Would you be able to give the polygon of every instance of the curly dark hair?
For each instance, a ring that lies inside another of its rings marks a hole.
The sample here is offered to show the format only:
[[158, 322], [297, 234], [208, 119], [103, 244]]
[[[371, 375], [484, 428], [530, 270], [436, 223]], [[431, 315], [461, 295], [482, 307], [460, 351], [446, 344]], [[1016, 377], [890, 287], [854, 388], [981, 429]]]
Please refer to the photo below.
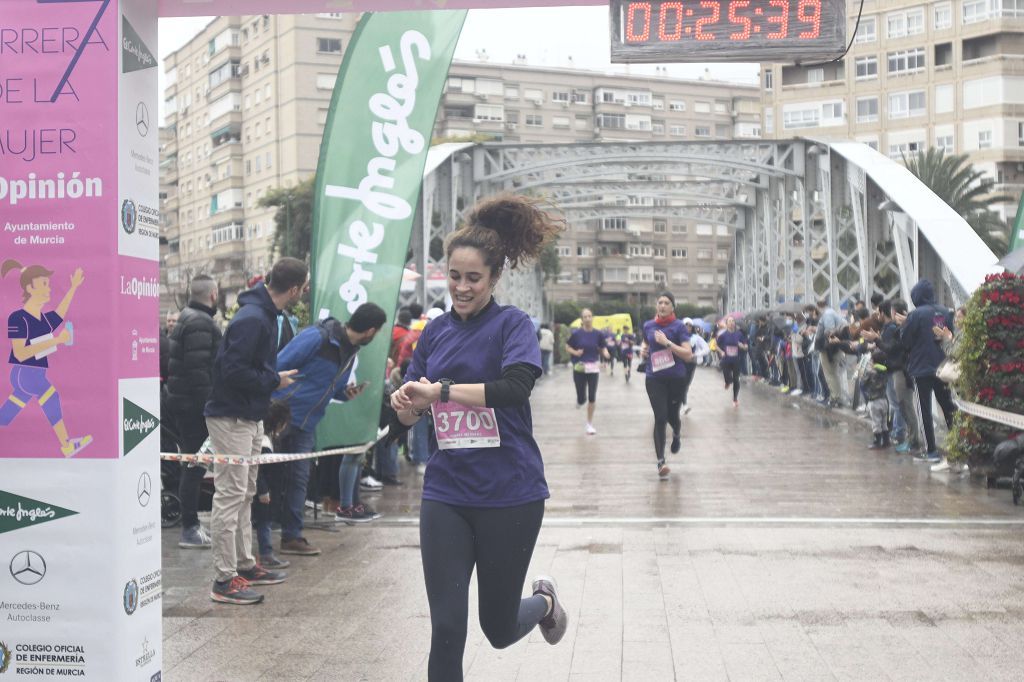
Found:
[[478, 202], [466, 215], [464, 224], [446, 238], [445, 255], [450, 258], [455, 249], [465, 247], [477, 248], [483, 255], [485, 263], [491, 270], [492, 276], [496, 277], [504, 268], [506, 261], [511, 269], [517, 268], [521, 263], [538, 258], [546, 245], [565, 229], [565, 220], [552, 218], [542, 207], [542, 201], [528, 197], [508, 193]]

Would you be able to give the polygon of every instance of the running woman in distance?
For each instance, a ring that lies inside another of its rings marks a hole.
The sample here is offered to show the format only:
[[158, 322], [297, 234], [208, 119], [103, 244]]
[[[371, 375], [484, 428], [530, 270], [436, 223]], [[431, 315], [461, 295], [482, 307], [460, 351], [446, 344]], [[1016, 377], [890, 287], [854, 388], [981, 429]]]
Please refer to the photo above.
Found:
[[740, 350], [746, 351], [748, 346], [744, 341], [744, 336], [737, 328], [734, 317], [727, 317], [725, 331], [721, 332], [716, 339], [718, 352], [721, 358], [720, 362], [725, 383], [725, 390], [732, 384], [733, 394], [733, 407], [739, 407], [738, 398], [740, 387]]
[[565, 346], [567, 353], [574, 358], [573, 367], [573, 376], [577, 397], [577, 409], [587, 403], [587, 420], [585, 430], [588, 435], [596, 435], [596, 430], [593, 425], [593, 417], [596, 406], [596, 399], [600, 369], [600, 358], [611, 359], [605, 344], [605, 334], [593, 328], [593, 312], [586, 308], [581, 311], [581, 327], [573, 331]]
[[460, 681], [467, 633], [469, 585], [474, 566], [478, 572], [479, 616], [482, 629], [492, 646], [503, 649], [524, 637], [537, 625], [547, 642], [555, 645], [565, 633], [568, 617], [560, 604], [553, 579], [539, 576], [532, 585], [532, 596], [521, 599], [522, 587], [541, 525], [548, 491], [541, 454], [533, 435], [529, 395], [542, 370], [538, 340], [529, 317], [516, 307], [499, 305], [492, 296], [506, 264], [511, 270], [536, 257], [563, 228], [527, 197], [503, 195], [480, 203], [467, 213], [465, 224], [447, 237], [445, 246], [449, 292], [453, 309], [425, 327], [414, 352], [405, 383], [390, 396], [401, 423], [410, 426], [422, 418], [433, 418], [432, 453], [425, 470], [420, 518], [421, 553], [432, 628], [427, 678], [433, 682]]
[[647, 359], [646, 378], [646, 388], [655, 418], [653, 437], [659, 477], [664, 481], [671, 471], [665, 460], [666, 424], [672, 427], [671, 453], [676, 454], [681, 446], [681, 428], [680, 411], [686, 386], [687, 368], [686, 364], [692, 361], [692, 352], [687, 331], [681, 321], [675, 317], [675, 297], [669, 292], [662, 292], [656, 302], [656, 317], [643, 325], [643, 355]]

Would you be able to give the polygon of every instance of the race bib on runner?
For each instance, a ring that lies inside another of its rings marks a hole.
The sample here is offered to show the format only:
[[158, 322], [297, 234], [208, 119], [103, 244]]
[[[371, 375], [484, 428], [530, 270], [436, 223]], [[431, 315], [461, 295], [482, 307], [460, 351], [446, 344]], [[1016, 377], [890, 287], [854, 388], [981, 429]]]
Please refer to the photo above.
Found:
[[596, 361], [592, 362], [587, 362], [583, 363], [584, 367], [584, 373], [589, 374], [596, 374], [600, 373], [600, 363]]
[[471, 407], [450, 401], [446, 403], [436, 402], [432, 407], [435, 436], [440, 450], [468, 448], [488, 448], [499, 447], [501, 442], [494, 409], [485, 407]]
[[671, 350], [665, 349], [651, 353], [650, 360], [650, 366], [652, 371], [655, 372], [674, 366], [675, 360]]
[[737, 346], [725, 346], [725, 353], [727, 357], [737, 357], [739, 350]]

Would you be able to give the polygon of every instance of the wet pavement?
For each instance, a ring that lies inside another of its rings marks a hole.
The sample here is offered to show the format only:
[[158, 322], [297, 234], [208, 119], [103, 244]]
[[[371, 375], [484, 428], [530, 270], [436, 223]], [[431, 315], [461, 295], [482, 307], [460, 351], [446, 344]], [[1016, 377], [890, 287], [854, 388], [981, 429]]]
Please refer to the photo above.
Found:
[[[745, 386], [735, 409], [715, 370], [700, 370], [691, 389], [691, 412], [684, 419], [682, 452], [668, 456], [673, 473], [667, 482], [657, 478], [650, 433], [653, 422], [641, 374], [626, 385], [620, 373], [601, 376], [594, 436], [584, 435], [584, 413], [576, 410], [570, 372], [560, 367], [538, 385], [532, 400], [536, 435], [544, 454], [551, 496], [530, 572], [554, 574], [572, 623], [564, 641], [553, 648], [536, 632], [506, 650], [492, 650], [476, 623], [475, 587], [471, 590], [470, 629], [465, 658], [466, 680], [493, 681], [601, 680], [924, 679], [992, 680], [1020, 678], [1020, 665], [1010, 653], [1024, 643], [1024, 542], [1024, 509], [1013, 506], [1009, 493], [964, 476], [931, 473], [908, 457], [864, 448], [871, 438], [867, 425], [819, 409], [808, 402]], [[243, 607], [213, 604], [208, 597], [212, 571], [209, 552], [178, 550], [178, 528], [164, 533], [164, 680], [425, 680], [430, 627], [418, 551], [419, 476], [402, 461], [404, 485], [364, 499], [385, 516], [374, 524], [307, 531], [307, 538], [324, 550], [320, 557], [293, 557], [286, 584], [260, 588], [268, 596], [262, 605]]]

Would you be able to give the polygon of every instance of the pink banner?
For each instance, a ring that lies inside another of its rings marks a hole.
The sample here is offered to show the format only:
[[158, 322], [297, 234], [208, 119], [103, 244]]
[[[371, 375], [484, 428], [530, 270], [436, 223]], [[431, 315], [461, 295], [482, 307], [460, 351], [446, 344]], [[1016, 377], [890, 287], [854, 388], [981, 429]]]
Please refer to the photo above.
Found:
[[488, 9], [558, 6], [607, 6], [607, 0], [290, 0], [286, 3], [279, 0], [199, 0], [159, 0], [159, 13], [161, 17], [176, 17], [213, 15], [276, 14], [340, 12], [425, 10]]
[[117, 3], [104, 0], [93, 2], [43, 2], [0, 0], [0, 16], [5, 17], [0, 33], [0, 216], [0, 269], [0, 311], [9, 323], [0, 351], [5, 362], [0, 374], [0, 458], [118, 458], [118, 370], [115, 360], [115, 309], [125, 298], [119, 295], [117, 274], [118, 188], [117, 96], [119, 44]]

